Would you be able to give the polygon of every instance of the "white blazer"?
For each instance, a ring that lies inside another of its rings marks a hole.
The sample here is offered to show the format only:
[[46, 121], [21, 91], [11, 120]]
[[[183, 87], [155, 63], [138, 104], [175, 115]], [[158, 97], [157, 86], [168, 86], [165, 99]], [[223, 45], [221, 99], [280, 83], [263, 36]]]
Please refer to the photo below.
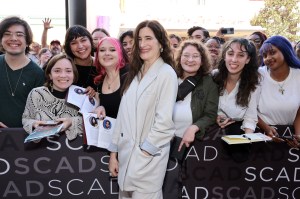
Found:
[[[118, 152], [119, 167], [118, 182], [120, 189], [124, 191], [137, 191], [143, 193], [150, 193], [159, 191], [162, 187], [163, 182], [166, 171], [169, 155], [170, 141], [175, 132], [175, 127], [172, 118], [173, 108], [175, 104], [178, 87], [176, 74], [173, 68], [162, 60], [162, 58], [159, 58], [149, 69], [140, 82], [137, 76], [136, 76], [123, 96], [120, 105], [112, 141], [109, 150], [113, 152]], [[141, 150], [142, 149], [153, 155], [147, 156]]]

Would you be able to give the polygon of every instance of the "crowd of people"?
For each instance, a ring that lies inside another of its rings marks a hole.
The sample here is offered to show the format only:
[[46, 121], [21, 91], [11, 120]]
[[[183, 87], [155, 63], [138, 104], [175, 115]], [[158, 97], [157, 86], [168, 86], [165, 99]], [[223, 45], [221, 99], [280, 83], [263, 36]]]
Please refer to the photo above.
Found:
[[[213, 37], [204, 27], [194, 26], [187, 30], [188, 39], [184, 39], [175, 34], [168, 34], [164, 27], [156, 20], [146, 20], [139, 23], [135, 29], [126, 31], [117, 38], [111, 37], [107, 30], [98, 28], [90, 32], [82, 25], [73, 25], [66, 30], [64, 45], [56, 39], [47, 44], [47, 33], [51, 27], [51, 19], [47, 18], [43, 21], [44, 27], [41, 44], [32, 40], [33, 34], [28, 23], [19, 17], [7, 17], [0, 22], [0, 49], [3, 53], [0, 57], [0, 128], [24, 128], [29, 134], [38, 126], [52, 120], [63, 123], [62, 130], [70, 141], [83, 133], [82, 117], [77, 109], [65, 101], [69, 86], [76, 85], [86, 89], [85, 94], [100, 99], [100, 105], [94, 111], [100, 119], [110, 116], [117, 119], [111, 144], [108, 149], [110, 152], [109, 169], [111, 177], [117, 177], [120, 189], [119, 198], [125, 199], [130, 198], [162, 198], [162, 188], [169, 158], [170, 144], [175, 135], [181, 138], [178, 151], [190, 147], [196, 138], [200, 140], [204, 137], [206, 129], [210, 126], [215, 125], [224, 130], [226, 134], [240, 134], [261, 131], [277, 142], [285, 142], [292, 147], [300, 147], [300, 88], [297, 83], [300, 79], [300, 70], [299, 45], [292, 46], [292, 42], [280, 35], [267, 37], [263, 32], [254, 32], [246, 38], [236, 38], [224, 39], [221, 29]], [[280, 139], [275, 125], [289, 125], [293, 130], [293, 138], [288, 140]]]

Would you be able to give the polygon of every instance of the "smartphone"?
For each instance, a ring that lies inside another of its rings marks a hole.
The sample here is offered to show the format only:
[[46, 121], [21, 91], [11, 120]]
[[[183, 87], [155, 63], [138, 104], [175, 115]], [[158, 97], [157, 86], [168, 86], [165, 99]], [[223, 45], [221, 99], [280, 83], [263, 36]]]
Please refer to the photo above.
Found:
[[221, 28], [221, 33], [224, 34], [234, 34], [234, 28]]
[[238, 121], [236, 122], [240, 121], [243, 121], [243, 118], [230, 118], [231, 121]]
[[[229, 118], [229, 122], [232, 121], [237, 121], [235, 122], [242, 121], [244, 120], [242, 118]], [[224, 122], [227, 118], [222, 118], [221, 117], [220, 122]]]

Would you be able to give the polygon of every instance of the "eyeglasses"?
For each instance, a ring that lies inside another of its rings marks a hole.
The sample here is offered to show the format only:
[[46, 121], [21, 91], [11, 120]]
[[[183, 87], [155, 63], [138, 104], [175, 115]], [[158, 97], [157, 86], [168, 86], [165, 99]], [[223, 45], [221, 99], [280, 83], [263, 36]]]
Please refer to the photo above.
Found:
[[22, 32], [12, 32], [6, 31], [5, 33], [4, 31], [3, 37], [11, 38], [13, 35], [17, 37], [18, 38], [22, 38], [26, 36], [26, 34]]
[[192, 60], [196, 60], [200, 58], [201, 56], [196, 54], [192, 55], [186, 54], [184, 54], [182, 55], [185, 60], [190, 60], [188, 59], [192, 58]]
[[261, 39], [251, 39], [249, 40], [255, 43], [259, 43], [257, 44], [261, 43]]

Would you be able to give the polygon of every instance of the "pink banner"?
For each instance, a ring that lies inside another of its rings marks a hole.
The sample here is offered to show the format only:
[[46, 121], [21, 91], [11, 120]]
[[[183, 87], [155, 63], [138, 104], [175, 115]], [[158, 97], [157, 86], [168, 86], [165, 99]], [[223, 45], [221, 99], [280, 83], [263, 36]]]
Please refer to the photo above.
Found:
[[102, 28], [108, 31], [109, 33], [110, 25], [110, 20], [109, 16], [97, 16], [97, 28]]

